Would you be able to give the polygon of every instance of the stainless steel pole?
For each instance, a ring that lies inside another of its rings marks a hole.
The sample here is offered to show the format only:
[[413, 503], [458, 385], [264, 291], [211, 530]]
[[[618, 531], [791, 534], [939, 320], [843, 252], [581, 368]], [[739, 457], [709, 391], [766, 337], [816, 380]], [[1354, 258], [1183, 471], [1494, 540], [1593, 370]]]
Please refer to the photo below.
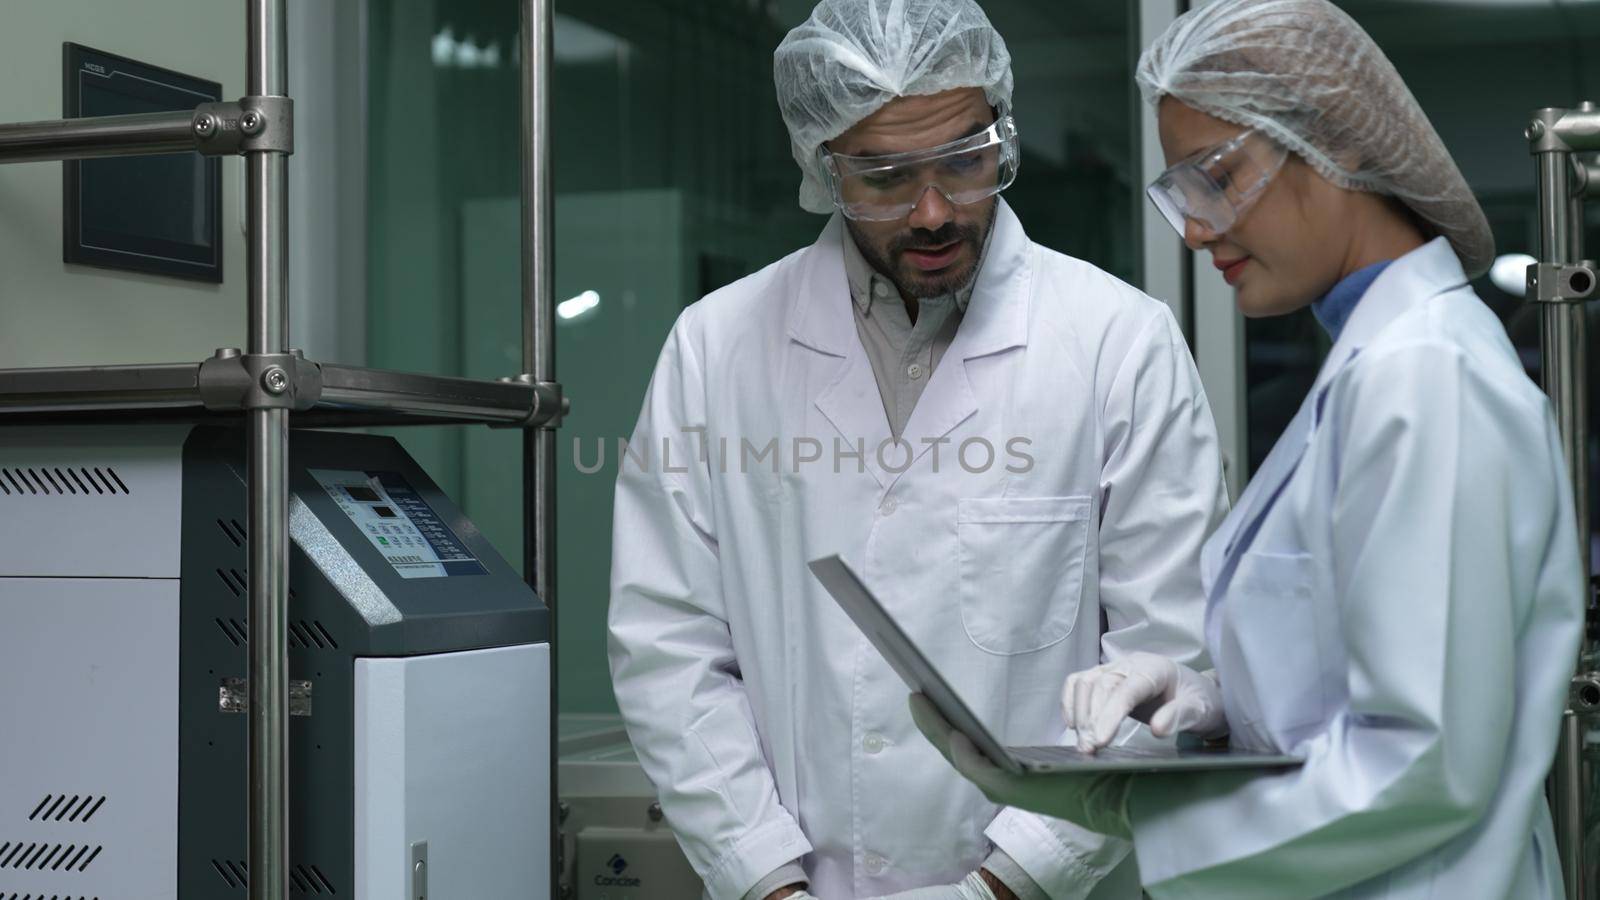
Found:
[[1552, 814], [1556, 833], [1558, 854], [1568, 900], [1587, 900], [1593, 895], [1583, 867], [1583, 846], [1584, 822], [1582, 796], [1585, 783], [1583, 757], [1583, 719], [1569, 707], [1563, 714], [1558, 739], [1558, 752], [1552, 772]]
[[0, 125], [0, 163], [12, 163], [190, 151], [195, 150], [199, 142], [192, 125], [195, 113], [191, 110], [35, 122]]
[[[249, 834], [248, 867], [250, 900], [287, 900], [289, 889], [287, 599], [289, 564], [288, 507], [288, 411], [280, 409], [253, 409], [248, 412], [249, 620]], [[288, 350], [286, 154], [269, 151], [247, 151], [248, 354], [280, 354]], [[247, 93], [252, 96], [282, 96], [286, 94], [285, 0], [248, 0]]]
[[[524, 372], [541, 381], [554, 381], [553, 195], [550, 174], [550, 124], [549, 81], [551, 66], [552, 3], [548, 0], [524, 0], [522, 34], [523, 123], [522, 146], [522, 231], [523, 360]], [[539, 541], [527, 548], [535, 553], [526, 562], [536, 574], [534, 585], [547, 604], [553, 603], [553, 560], [546, 551], [553, 547], [553, 529], [540, 527], [529, 539]], [[534, 526], [551, 525], [544, 517], [554, 500], [548, 484], [534, 480]]]
[[[522, 234], [523, 373], [537, 383], [555, 381], [553, 245], [553, 193], [550, 173], [551, 147], [550, 81], [553, 71], [553, 0], [524, 0], [521, 7], [522, 149]], [[531, 428], [524, 431], [524, 568], [528, 579], [548, 609], [550, 634], [550, 744], [549, 753], [551, 898], [559, 896], [562, 860], [558, 784], [559, 737], [557, 732], [559, 639], [556, 594], [555, 468], [556, 458], [555, 432], [548, 428]]]
[[[1572, 488], [1585, 584], [1590, 573], [1587, 452], [1586, 309], [1582, 303], [1543, 302], [1541, 312], [1541, 379], [1557, 419]], [[1585, 831], [1584, 724], [1570, 699], [1559, 732], [1556, 760], [1551, 773], [1550, 792], [1561, 868], [1568, 900], [1589, 900], [1593, 895], [1582, 864]], [[1574, 213], [1571, 149], [1551, 136], [1565, 110], [1546, 109], [1538, 111], [1527, 133], [1537, 162], [1539, 201], [1540, 262], [1563, 266], [1574, 261]], [[1584, 653], [1574, 663], [1578, 672], [1585, 671]]]

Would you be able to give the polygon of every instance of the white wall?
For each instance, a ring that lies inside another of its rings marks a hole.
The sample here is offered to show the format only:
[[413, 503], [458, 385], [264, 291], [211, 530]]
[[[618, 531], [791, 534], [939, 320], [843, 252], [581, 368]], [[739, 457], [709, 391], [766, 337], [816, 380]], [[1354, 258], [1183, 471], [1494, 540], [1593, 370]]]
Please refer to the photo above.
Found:
[[[0, 166], [0, 368], [35, 366], [199, 360], [221, 346], [238, 346], [244, 338], [245, 254], [240, 228], [238, 159], [223, 160], [223, 204], [224, 284], [215, 285], [62, 264], [62, 164], [49, 162]], [[133, 3], [102, 0], [6, 0], [0, 18], [0, 59], [5, 60], [5, 77], [0, 80], [0, 123], [56, 119], [62, 117], [62, 42], [70, 41], [220, 82], [226, 98], [244, 93], [245, 4], [228, 0], [139, 0]]]

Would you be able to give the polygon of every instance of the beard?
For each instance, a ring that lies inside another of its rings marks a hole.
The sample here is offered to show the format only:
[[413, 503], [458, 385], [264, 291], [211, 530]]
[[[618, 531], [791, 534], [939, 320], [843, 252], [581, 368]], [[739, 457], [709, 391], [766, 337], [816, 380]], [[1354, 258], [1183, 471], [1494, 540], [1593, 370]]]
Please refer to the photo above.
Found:
[[[845, 223], [864, 259], [878, 272], [895, 284], [902, 297], [914, 300], [936, 298], [959, 292], [972, 282], [982, 261], [983, 252], [998, 211], [998, 203], [993, 203], [982, 225], [950, 221], [935, 230], [913, 228], [878, 241], [863, 233], [853, 221], [846, 219]], [[962, 262], [935, 273], [922, 272], [907, 264], [902, 256], [907, 249], [948, 244], [960, 241], [969, 251]]]

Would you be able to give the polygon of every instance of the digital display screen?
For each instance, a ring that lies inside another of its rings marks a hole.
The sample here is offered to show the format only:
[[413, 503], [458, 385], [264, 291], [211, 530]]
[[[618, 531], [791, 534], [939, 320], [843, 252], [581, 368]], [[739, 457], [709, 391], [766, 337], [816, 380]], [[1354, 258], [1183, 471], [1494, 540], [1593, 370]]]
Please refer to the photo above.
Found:
[[[64, 261], [217, 282], [222, 281], [220, 160], [188, 151], [162, 155], [71, 161], [64, 163]], [[221, 100], [221, 85], [67, 42], [64, 46], [64, 115], [69, 118], [193, 110], [198, 104]]]
[[[148, 249], [159, 249], [161, 245], [208, 246], [215, 228], [211, 205], [204, 202], [208, 191], [210, 160], [196, 153], [186, 153], [94, 160], [81, 164], [81, 224], [89, 233], [106, 232], [141, 240]], [[125, 85], [85, 76], [80, 95], [82, 116], [102, 116], [169, 111], [174, 104], [161, 102], [149, 96], [124, 92]], [[205, 100], [196, 98], [189, 108]]]
[[401, 474], [382, 471], [311, 469], [310, 473], [323, 487], [339, 508], [361, 532], [367, 541], [403, 579], [480, 575], [488, 572], [467, 547]]

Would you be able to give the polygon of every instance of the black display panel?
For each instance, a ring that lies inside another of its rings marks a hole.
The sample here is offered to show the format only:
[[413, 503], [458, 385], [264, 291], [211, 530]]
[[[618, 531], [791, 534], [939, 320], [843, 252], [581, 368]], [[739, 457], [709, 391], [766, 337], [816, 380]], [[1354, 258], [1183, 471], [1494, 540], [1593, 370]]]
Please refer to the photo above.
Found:
[[[193, 152], [64, 162], [64, 262], [218, 282], [223, 280], [220, 159]], [[64, 116], [71, 118], [195, 109], [198, 104], [221, 100], [222, 85], [67, 42], [64, 46]]]
[[412, 579], [486, 574], [487, 570], [403, 475], [389, 471], [345, 470], [313, 468], [308, 471], [375, 549], [403, 579]]

